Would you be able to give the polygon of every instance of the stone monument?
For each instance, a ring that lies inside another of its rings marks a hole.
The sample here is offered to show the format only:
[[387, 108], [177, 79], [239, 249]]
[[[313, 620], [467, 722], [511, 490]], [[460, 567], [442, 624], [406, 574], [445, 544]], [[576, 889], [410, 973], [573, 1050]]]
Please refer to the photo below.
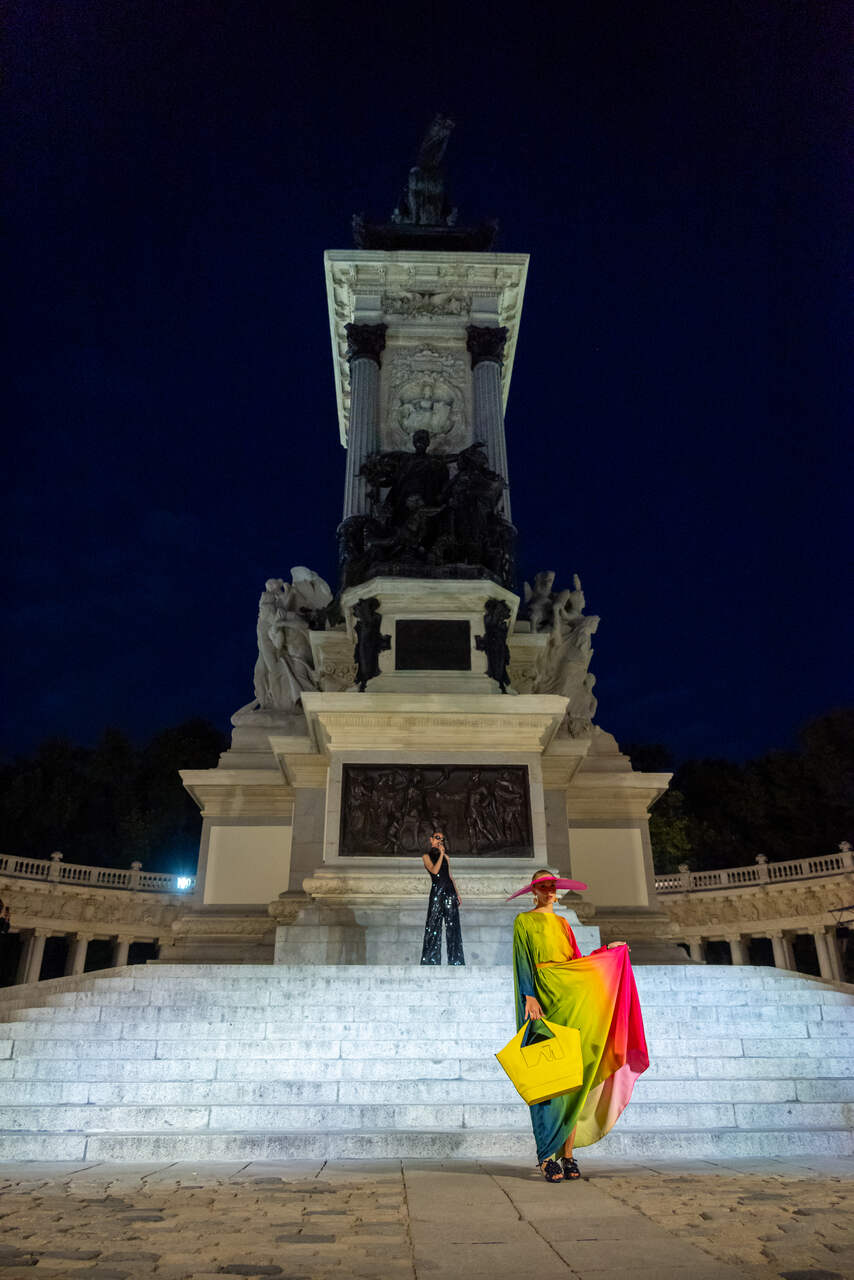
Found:
[[656, 936], [665, 918], [656, 901], [646, 814], [669, 776], [635, 772], [611, 735], [597, 727], [590, 661], [599, 618], [588, 613], [580, 580], [555, 591], [556, 571], [542, 571], [517, 595], [504, 417], [520, 323], [528, 256], [492, 252], [495, 222], [462, 225], [445, 191], [443, 164], [453, 122], [437, 116], [427, 132], [396, 209], [386, 223], [354, 218], [356, 249], [326, 252], [325, 266], [340, 437], [346, 453], [339, 537], [340, 586], [337, 594], [306, 568], [267, 581], [259, 606], [255, 699], [234, 715], [232, 745], [215, 769], [182, 771], [183, 783], [202, 809], [203, 829], [195, 900], [164, 959], [274, 959], [281, 963], [415, 963], [419, 956], [429, 882], [419, 859], [435, 825], [444, 829], [459, 890], [467, 961], [475, 964], [507, 961], [513, 915], [529, 904], [504, 900], [541, 865], [590, 884], [588, 893], [563, 904], [584, 946], [628, 936], [637, 961], [666, 958]]

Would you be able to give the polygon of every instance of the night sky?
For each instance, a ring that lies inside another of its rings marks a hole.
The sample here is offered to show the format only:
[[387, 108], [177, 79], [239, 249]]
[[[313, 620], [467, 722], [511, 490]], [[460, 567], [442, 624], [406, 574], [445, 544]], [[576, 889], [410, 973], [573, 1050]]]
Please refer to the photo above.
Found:
[[225, 730], [231, 712], [251, 699], [257, 599], [265, 579], [306, 563], [336, 585], [335, 537], [343, 486], [322, 265], [323, 250], [351, 248], [350, 214], [389, 215], [428, 120], [440, 109], [458, 120], [447, 156], [448, 185], [463, 221], [498, 216], [501, 251], [532, 254], [507, 420], [513, 514], [519, 529], [519, 581], [552, 566], [562, 587], [580, 573], [590, 612], [602, 615], [594, 657], [600, 724], [623, 741], [663, 741], [680, 756], [746, 757], [789, 744], [805, 719], [851, 700], [850, 490], [843, 436], [849, 410], [851, 182], [844, 155], [852, 5], [815, 0], [519, 4], [306, 4], [164, 0], [21, 0], [11, 4], [6, 64], [7, 134], [6, 401], [12, 448], [3, 507], [7, 531], [3, 750], [14, 753], [56, 734], [88, 744], [109, 724], [141, 737], [192, 716], [208, 717]]

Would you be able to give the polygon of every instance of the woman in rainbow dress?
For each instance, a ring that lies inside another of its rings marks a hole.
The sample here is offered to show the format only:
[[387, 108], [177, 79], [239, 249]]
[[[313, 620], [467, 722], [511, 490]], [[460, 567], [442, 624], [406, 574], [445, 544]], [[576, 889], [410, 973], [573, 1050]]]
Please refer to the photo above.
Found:
[[561, 1025], [580, 1029], [584, 1079], [579, 1087], [530, 1107], [538, 1163], [548, 1182], [577, 1179], [581, 1175], [573, 1154], [574, 1147], [592, 1145], [609, 1132], [630, 1100], [635, 1080], [649, 1065], [640, 1007], [626, 943], [613, 942], [583, 957], [568, 922], [553, 912], [558, 889], [584, 890], [587, 885], [559, 877], [547, 868], [537, 872], [531, 882], [507, 900], [532, 892], [535, 906], [517, 916], [514, 928], [514, 973], [517, 1031], [525, 1021], [543, 1017]]

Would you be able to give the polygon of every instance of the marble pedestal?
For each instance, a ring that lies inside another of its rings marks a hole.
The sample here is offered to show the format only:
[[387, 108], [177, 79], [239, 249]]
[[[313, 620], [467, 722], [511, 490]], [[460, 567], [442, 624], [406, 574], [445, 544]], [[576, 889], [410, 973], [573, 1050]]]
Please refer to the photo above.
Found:
[[[269, 908], [277, 923], [274, 963], [320, 965], [419, 964], [430, 885], [429, 875], [421, 868], [340, 871], [320, 868], [304, 882], [305, 895], [284, 894]], [[531, 871], [479, 871], [457, 870], [452, 869], [462, 902], [460, 913], [463, 944], [467, 965], [511, 964], [513, 927], [516, 915], [532, 906], [528, 895], [507, 903], [506, 898], [530, 878]], [[599, 927], [582, 924], [570, 895], [555, 910], [568, 920], [584, 953], [600, 945]], [[587, 904], [578, 903], [584, 916], [593, 914]]]

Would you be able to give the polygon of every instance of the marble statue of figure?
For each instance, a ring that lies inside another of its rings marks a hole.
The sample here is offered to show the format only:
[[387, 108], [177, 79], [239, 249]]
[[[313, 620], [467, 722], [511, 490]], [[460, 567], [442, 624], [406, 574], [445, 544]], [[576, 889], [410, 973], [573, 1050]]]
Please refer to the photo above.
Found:
[[573, 589], [562, 591], [553, 596], [553, 620], [548, 642], [542, 658], [541, 670], [534, 692], [556, 694], [569, 698], [571, 709], [573, 700], [582, 689], [592, 655], [591, 637], [597, 630], [600, 620], [596, 615], [584, 615], [585, 599], [578, 574], [573, 576]]
[[553, 624], [554, 608], [552, 589], [555, 577], [555, 571], [539, 571], [534, 578], [533, 586], [524, 582], [524, 598], [527, 608], [532, 633], [549, 630]]
[[309, 618], [316, 610], [331, 601], [332, 595], [326, 583], [306, 568], [299, 566], [292, 570], [292, 583], [286, 583], [281, 579], [269, 579], [260, 598], [257, 625], [258, 656], [254, 670], [255, 709], [293, 711], [299, 702], [303, 692], [317, 688], [309, 636]]
[[593, 688], [596, 682], [596, 676], [588, 672], [584, 677], [581, 687], [570, 703], [568, 710], [568, 726], [571, 737], [580, 737], [589, 735], [593, 729], [593, 721], [598, 705], [598, 700], [593, 692]]
[[426, 381], [415, 387], [404, 388], [399, 400], [398, 423], [401, 429], [410, 434], [420, 429], [428, 431], [431, 436], [447, 434], [454, 424], [452, 420], [455, 399], [452, 391], [443, 385]]

